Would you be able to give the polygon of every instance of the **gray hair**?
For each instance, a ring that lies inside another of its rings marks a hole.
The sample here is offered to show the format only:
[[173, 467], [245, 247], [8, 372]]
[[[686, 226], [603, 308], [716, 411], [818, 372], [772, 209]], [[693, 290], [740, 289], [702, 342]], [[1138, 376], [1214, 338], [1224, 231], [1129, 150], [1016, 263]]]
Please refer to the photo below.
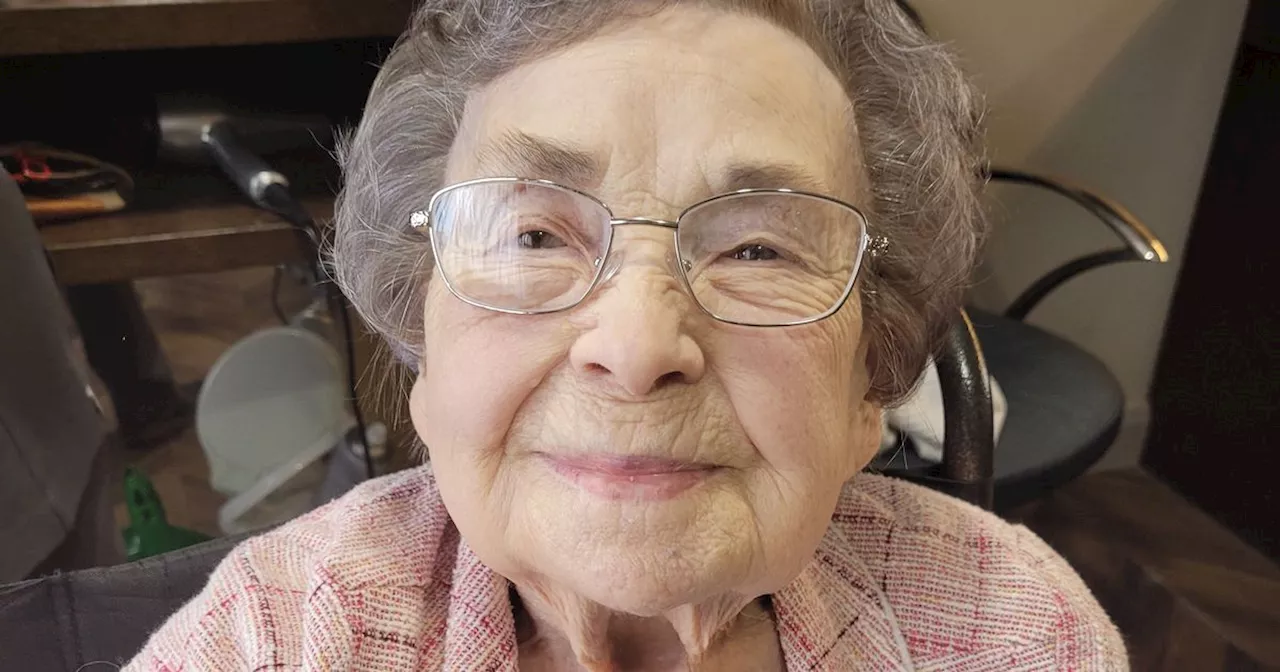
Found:
[[[870, 188], [870, 202], [862, 204], [873, 234], [888, 238], [888, 248], [868, 261], [861, 285], [873, 401], [888, 405], [900, 401], [911, 389], [954, 318], [987, 228], [979, 202], [983, 161], [980, 100], [946, 49], [926, 36], [892, 0], [684, 0], [759, 15], [805, 40], [841, 81], [851, 101]], [[442, 183], [445, 166], [468, 94], [511, 69], [552, 50], [589, 38], [610, 23], [659, 10], [682, 0], [425, 0], [384, 64], [372, 88], [362, 121], [338, 150], [345, 181], [336, 206], [333, 257], [338, 283], [369, 326], [381, 335], [397, 358], [413, 366], [422, 351], [422, 313], [425, 283], [433, 261], [426, 238], [406, 225], [410, 217]]]

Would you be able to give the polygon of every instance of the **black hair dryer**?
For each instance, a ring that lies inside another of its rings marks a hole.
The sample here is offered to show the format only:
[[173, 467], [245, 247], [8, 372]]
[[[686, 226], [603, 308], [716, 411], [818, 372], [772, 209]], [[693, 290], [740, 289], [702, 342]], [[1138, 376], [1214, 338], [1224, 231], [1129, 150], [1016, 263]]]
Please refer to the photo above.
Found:
[[160, 160], [196, 164], [213, 162], [257, 205], [277, 213], [294, 223], [298, 213], [280, 211], [287, 205], [289, 180], [263, 160], [262, 155], [279, 151], [331, 145], [333, 137], [332, 128], [327, 119], [317, 115], [278, 114], [243, 110], [209, 97], [182, 97], [174, 96], [158, 100], [157, 126], [159, 135], [158, 152]]

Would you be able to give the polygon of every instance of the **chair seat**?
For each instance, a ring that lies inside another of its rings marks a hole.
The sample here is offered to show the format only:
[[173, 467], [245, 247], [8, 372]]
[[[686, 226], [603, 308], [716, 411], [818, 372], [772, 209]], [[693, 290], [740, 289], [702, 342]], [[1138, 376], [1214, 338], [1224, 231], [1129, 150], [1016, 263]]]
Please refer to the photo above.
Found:
[[992, 377], [1001, 385], [1008, 402], [1008, 415], [995, 454], [995, 499], [997, 508], [1003, 509], [1025, 503], [1081, 475], [1101, 458], [1117, 436], [1123, 415], [1124, 397], [1120, 383], [1100, 360], [1070, 342], [1029, 324], [975, 310], [969, 312]]
[[[995, 509], [1003, 511], [1032, 500], [1082, 474], [1102, 457], [1117, 435], [1122, 418], [1124, 402], [1119, 382], [1100, 360], [1070, 342], [1031, 325], [973, 308], [968, 311], [990, 372], [1007, 397], [1008, 415], [994, 455]], [[890, 474], [921, 474], [935, 469], [909, 450], [877, 461], [872, 468]]]

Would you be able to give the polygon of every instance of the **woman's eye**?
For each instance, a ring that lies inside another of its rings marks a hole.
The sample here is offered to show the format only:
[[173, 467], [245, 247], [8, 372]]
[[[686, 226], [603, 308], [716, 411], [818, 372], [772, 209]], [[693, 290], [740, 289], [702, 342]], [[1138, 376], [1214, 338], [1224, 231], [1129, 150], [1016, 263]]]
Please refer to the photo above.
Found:
[[739, 247], [730, 253], [729, 257], [736, 260], [747, 261], [767, 261], [776, 259], [781, 255], [775, 250], [762, 244], [747, 244]]
[[567, 244], [556, 236], [548, 232], [540, 230], [522, 232], [518, 238], [518, 244], [521, 249], [549, 249], [554, 248], [563, 247]]

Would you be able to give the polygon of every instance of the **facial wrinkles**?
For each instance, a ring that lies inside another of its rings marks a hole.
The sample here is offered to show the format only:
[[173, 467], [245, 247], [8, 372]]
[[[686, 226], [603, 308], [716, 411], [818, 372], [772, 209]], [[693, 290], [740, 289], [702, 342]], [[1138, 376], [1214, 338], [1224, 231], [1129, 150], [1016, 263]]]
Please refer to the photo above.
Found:
[[[619, 215], [673, 216], [674, 202], [686, 203], [707, 194], [691, 192], [708, 181], [705, 173], [694, 179], [688, 175], [692, 166], [702, 172], [703, 157], [730, 153], [742, 144], [746, 134], [725, 134], [714, 123], [697, 125], [701, 117], [687, 114], [690, 104], [728, 110], [745, 107], [740, 115], [750, 117], [750, 109], [768, 105], [777, 108], [777, 101], [750, 92], [728, 101], [706, 99], [716, 91], [725, 96], [725, 86], [692, 86], [689, 80], [723, 84], [727, 80], [710, 72], [709, 58], [677, 59], [650, 67], [606, 59], [591, 61], [591, 68], [610, 73], [616, 90], [602, 93], [601, 100], [612, 101], [613, 110], [594, 117], [612, 119], [612, 124], [587, 123], [575, 131], [571, 142], [592, 146], [601, 139], [595, 136], [606, 131], [612, 148], [608, 173], [598, 192]], [[625, 244], [615, 251], [630, 270], [640, 262]], [[843, 349], [827, 342], [816, 350], [835, 353]], [[807, 147], [826, 147], [837, 143], [807, 142]], [[661, 89], [670, 94], [660, 99], [651, 92]], [[537, 85], [536, 78], [523, 84], [526, 89]], [[596, 298], [611, 290], [607, 287], [600, 287]], [[848, 362], [826, 362], [830, 365], [848, 365]], [[666, 415], [672, 411], [663, 410], [653, 415]]]
[[[619, 393], [613, 386], [602, 384], [599, 375], [581, 375], [567, 367], [558, 367], [534, 390], [514, 420], [510, 447], [532, 451], [542, 441], [552, 450], [572, 452], [606, 451], [622, 454], [673, 458], [720, 465], [742, 464], [739, 449], [743, 436], [723, 436], [728, 428], [738, 426], [735, 419], [726, 415], [728, 400], [716, 384], [678, 384], [662, 387], [638, 398]], [[672, 246], [666, 230], [624, 226], [614, 252], [627, 258], [617, 274], [599, 287], [573, 321], [583, 330], [598, 328], [601, 319], [613, 322], [610, 333], [624, 336], [636, 329], [660, 329], [663, 333], [651, 337], [661, 339], [701, 339], [696, 324], [705, 321], [674, 277], [667, 261]]]
[[[736, 419], [725, 414], [729, 403], [719, 386], [708, 386], [697, 391], [685, 390], [631, 403], [620, 403], [613, 399], [601, 398], [596, 389], [585, 388], [578, 380], [557, 370], [535, 390], [514, 419], [512, 432], [508, 436], [508, 450], [520, 453], [544, 451], [555, 454], [610, 453], [625, 455], [666, 458], [739, 468], [748, 467], [754, 462], [740, 450], [744, 437], [734, 430]], [[566, 397], [577, 400], [572, 404], [560, 403]]]
[[[842, 437], [831, 433], [848, 430], [837, 423], [813, 422], [796, 429], [786, 429], [778, 424], [790, 417], [807, 417], [814, 414], [814, 403], [838, 418], [857, 406], [865, 390], [853, 385], [836, 385], [831, 372], [858, 370], [859, 363], [855, 349], [861, 327], [860, 310], [851, 300], [841, 311], [824, 322], [824, 329], [756, 330], [739, 328], [717, 332], [708, 343], [708, 368], [716, 372], [732, 408], [758, 408], [762, 398], [774, 407], [772, 414], [739, 416], [742, 428], [753, 445], [769, 447], [777, 444], [780, 439], [795, 447], [782, 461], [777, 454], [766, 456], [771, 468], [757, 471], [758, 477], [770, 479], [773, 487], [795, 492], [824, 470], [838, 471], [844, 466], [830, 462], [834, 458], [854, 459], [852, 454], [833, 454], [820, 450], [806, 450], [807, 446], [839, 445]], [[785, 381], [786, 388], [778, 388], [779, 381]], [[784, 346], [779, 344], [781, 338], [790, 342]]]
[[[561, 628], [588, 630], [594, 608], [584, 594], [612, 605], [659, 605], [677, 595], [698, 605], [667, 613], [692, 655], [706, 646], [700, 635], [717, 632], [739, 607], [735, 600], [775, 589], [802, 560], [811, 536], [820, 533], [822, 510], [846, 467], [830, 450], [850, 437], [831, 417], [843, 419], [857, 400], [842, 371], [853, 369], [860, 316], [853, 304], [820, 325], [792, 330], [748, 330], [714, 323], [679, 294], [666, 261], [671, 252], [670, 231], [639, 226], [618, 229], [619, 272], [574, 312], [541, 317], [501, 315], [455, 304], [428, 331], [428, 355], [446, 360], [425, 384], [436, 421], [462, 425], [446, 441], [458, 461], [478, 460], [480, 473], [448, 472], [465, 478], [446, 490], [445, 464], [440, 466], [441, 489], [453, 515], [464, 514], [459, 502], [479, 510], [458, 525], [466, 535], [489, 534], [482, 558], [524, 588], [542, 586], [557, 601]], [[471, 103], [448, 168], [451, 181], [475, 176], [465, 146], [516, 129], [603, 154], [609, 160], [602, 182], [588, 189], [611, 206], [616, 215], [672, 218], [682, 207], [710, 195], [714, 173], [734, 159], [773, 159], [810, 169], [842, 192], [831, 155], [839, 156], [845, 127], [812, 110], [832, 107], [817, 99], [844, 94], [788, 82], [805, 72], [791, 53], [775, 52], [782, 36], [753, 29], [753, 43], [777, 58], [743, 69], [739, 30], [714, 29], [730, 19], [718, 14], [667, 34], [648, 26], [628, 45], [585, 46], [573, 58], [511, 74], [515, 85], [500, 92], [502, 82]], [[695, 384], [661, 386], [639, 398], [616, 394], [566, 365], [567, 349], [585, 333], [622, 320], [648, 320], [649, 311], [681, 311], [680, 334], [696, 341], [707, 358], [707, 375]], [[661, 506], [596, 500], [553, 483], [556, 475], [521, 469], [522, 460], [538, 449], [597, 451], [602, 447], [634, 454], [657, 454], [727, 465], [741, 479], [700, 489], [681, 501]], [[600, 633], [568, 632], [580, 655]], [[458, 358], [485, 358], [471, 381]], [[663, 40], [670, 46], [699, 45], [686, 50], [654, 48]], [[809, 123], [793, 123], [802, 110]], [[590, 59], [591, 49], [609, 58]]]
[[[431, 387], [423, 388], [421, 398], [429, 404], [424, 409], [428, 435], [422, 437], [430, 451], [439, 446], [458, 446], [466, 450], [470, 459], [483, 467], [483, 473], [493, 478], [501, 467], [503, 438], [520, 402], [541, 385], [544, 379], [562, 360], [562, 344], [569, 336], [567, 325], [553, 316], [530, 316], [518, 322], [492, 311], [467, 306], [460, 310], [426, 311], [424, 320], [430, 332], [450, 335], [447, 339], [439, 336], [425, 338], [422, 369], [418, 381]], [[501, 395], [494, 395], [487, 387], [491, 382], [482, 377], [435, 376], [429, 373], [439, 362], [448, 363], [450, 345], [457, 340], [470, 340], [476, 349], [487, 353], [489, 367], [518, 366], [528, 374], [507, 379]], [[431, 306], [456, 301], [439, 278], [428, 285], [426, 305]], [[478, 428], [483, 428], [485, 435], [434, 434], [452, 428]], [[461, 425], [448, 421], [459, 414], [478, 416], [476, 422]], [[482, 405], [467, 402], [477, 398], [506, 401]]]

